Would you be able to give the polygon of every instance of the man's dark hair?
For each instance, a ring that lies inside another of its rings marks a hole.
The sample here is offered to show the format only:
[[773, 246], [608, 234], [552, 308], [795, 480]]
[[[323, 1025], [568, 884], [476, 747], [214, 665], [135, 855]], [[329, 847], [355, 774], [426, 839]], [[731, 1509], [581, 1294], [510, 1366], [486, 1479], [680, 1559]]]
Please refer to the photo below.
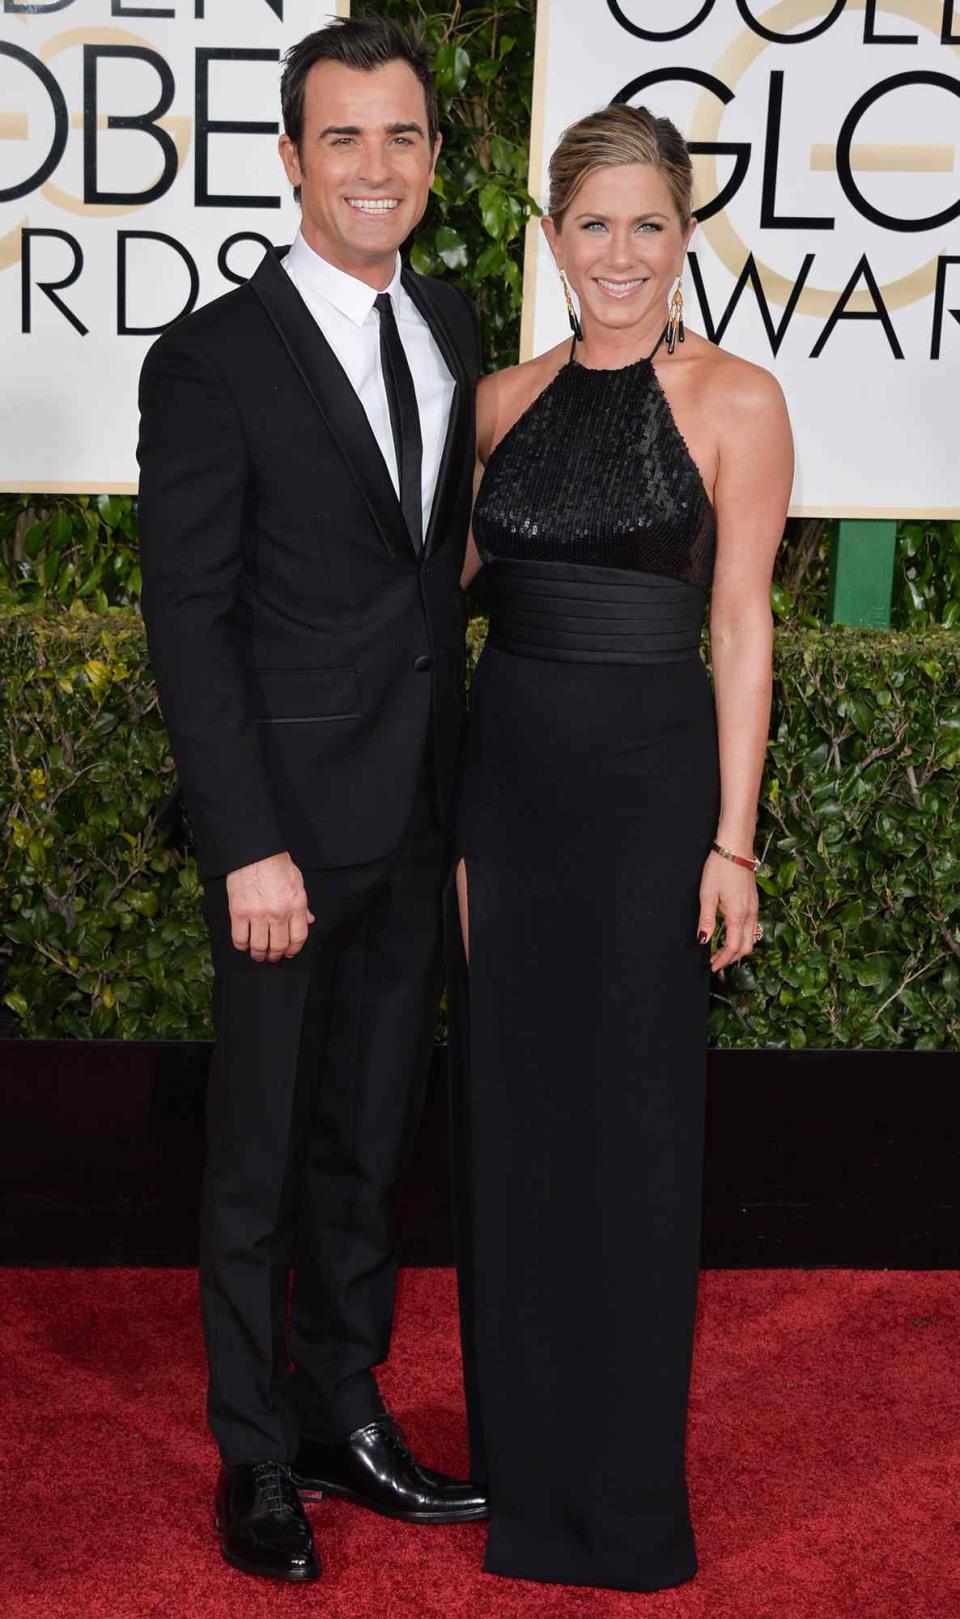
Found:
[[300, 152], [303, 137], [306, 82], [311, 70], [318, 62], [333, 61], [357, 70], [371, 71], [397, 60], [406, 62], [421, 83], [425, 95], [428, 139], [432, 149], [439, 129], [437, 94], [430, 55], [420, 31], [407, 31], [392, 19], [372, 16], [337, 20], [306, 37], [286, 52], [281, 87], [282, 118], [286, 134]]

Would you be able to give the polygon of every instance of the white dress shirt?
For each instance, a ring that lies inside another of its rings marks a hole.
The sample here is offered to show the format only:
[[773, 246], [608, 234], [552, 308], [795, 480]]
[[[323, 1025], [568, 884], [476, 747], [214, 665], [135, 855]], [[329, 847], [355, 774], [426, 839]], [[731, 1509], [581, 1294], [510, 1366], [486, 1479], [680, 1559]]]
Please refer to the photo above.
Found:
[[[319, 257], [299, 232], [282, 263], [349, 378], [367, 416], [399, 498], [399, 471], [380, 356], [379, 317], [374, 307], [377, 290]], [[401, 284], [401, 262], [398, 254], [395, 274], [385, 291], [391, 295], [399, 332], [415, 386], [420, 418], [422, 441], [422, 495], [423, 533], [427, 531], [455, 386], [454, 381], [423, 316]]]

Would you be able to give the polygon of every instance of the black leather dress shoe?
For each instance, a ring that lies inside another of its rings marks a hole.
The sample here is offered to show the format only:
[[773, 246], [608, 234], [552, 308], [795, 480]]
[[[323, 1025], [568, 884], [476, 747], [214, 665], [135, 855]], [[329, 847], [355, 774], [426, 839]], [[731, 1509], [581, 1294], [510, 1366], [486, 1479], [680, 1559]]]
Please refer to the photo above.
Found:
[[314, 1547], [311, 1529], [288, 1467], [272, 1461], [223, 1467], [217, 1485], [215, 1508], [216, 1527], [221, 1536], [221, 1552], [228, 1563], [244, 1572], [279, 1580], [299, 1582], [315, 1579], [321, 1571]]
[[337, 1443], [303, 1438], [292, 1469], [293, 1480], [305, 1500], [319, 1500], [326, 1494], [343, 1497], [382, 1515], [412, 1523], [454, 1523], [485, 1519], [489, 1512], [487, 1497], [471, 1482], [461, 1482], [421, 1465], [412, 1455], [397, 1423], [385, 1416], [371, 1422]]

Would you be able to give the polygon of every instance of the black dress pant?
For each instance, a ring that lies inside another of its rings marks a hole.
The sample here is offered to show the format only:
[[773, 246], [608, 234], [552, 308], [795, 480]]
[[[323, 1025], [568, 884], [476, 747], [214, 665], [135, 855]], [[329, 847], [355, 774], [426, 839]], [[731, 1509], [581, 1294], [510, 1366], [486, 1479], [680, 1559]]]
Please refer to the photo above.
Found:
[[216, 1041], [207, 1102], [208, 1158], [202, 1198], [200, 1287], [209, 1376], [208, 1414], [226, 1463], [293, 1459], [299, 1435], [338, 1439], [383, 1411], [372, 1369], [388, 1353], [397, 1273], [392, 1224], [395, 1193], [419, 1121], [432, 1047], [441, 975], [441, 893], [446, 851], [424, 774], [405, 837], [391, 854], [362, 866], [302, 873], [314, 920], [301, 953], [283, 961], [258, 963], [231, 943], [225, 878], [206, 884], [204, 905], [215, 966], [214, 1018]]

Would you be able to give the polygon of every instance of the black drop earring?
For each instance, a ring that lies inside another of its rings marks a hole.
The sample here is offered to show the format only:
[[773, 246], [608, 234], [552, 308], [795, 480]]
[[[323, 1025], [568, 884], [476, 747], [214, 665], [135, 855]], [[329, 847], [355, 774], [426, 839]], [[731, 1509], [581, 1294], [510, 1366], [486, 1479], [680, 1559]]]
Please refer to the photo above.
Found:
[[583, 340], [583, 333], [579, 318], [574, 304], [569, 286], [564, 272], [561, 267], [560, 272], [567, 307], [569, 323], [575, 339], [578, 343]]
[[670, 302], [667, 325], [667, 343], [668, 353], [672, 355], [678, 340], [682, 344], [685, 340], [685, 334], [683, 316], [682, 271]]

